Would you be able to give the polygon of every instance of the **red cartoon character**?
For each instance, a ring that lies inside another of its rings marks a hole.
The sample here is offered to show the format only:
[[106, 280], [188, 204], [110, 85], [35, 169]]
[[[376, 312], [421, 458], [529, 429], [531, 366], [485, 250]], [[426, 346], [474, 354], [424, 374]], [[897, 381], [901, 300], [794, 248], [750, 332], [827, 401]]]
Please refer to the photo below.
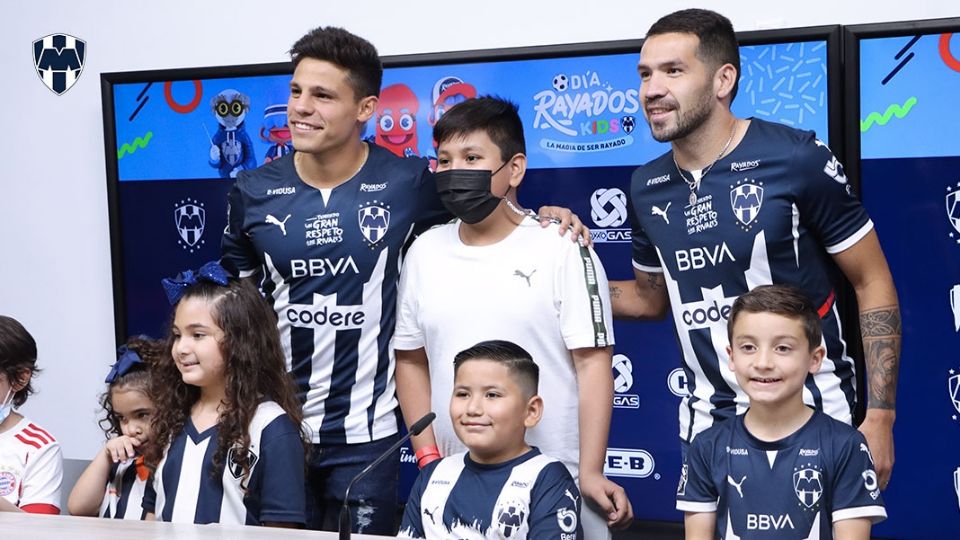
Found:
[[375, 142], [400, 157], [407, 157], [413, 155], [419, 155], [417, 148], [418, 144], [416, 128], [416, 117], [419, 107], [418, 99], [411, 89], [404, 84], [396, 84], [384, 88], [381, 92], [376, 114], [377, 123], [376, 128]]
[[477, 97], [477, 91], [473, 85], [463, 82], [459, 77], [449, 76], [440, 79], [436, 82], [432, 93], [433, 103], [433, 111], [429, 119], [431, 125], [435, 125], [445, 112], [458, 103]]

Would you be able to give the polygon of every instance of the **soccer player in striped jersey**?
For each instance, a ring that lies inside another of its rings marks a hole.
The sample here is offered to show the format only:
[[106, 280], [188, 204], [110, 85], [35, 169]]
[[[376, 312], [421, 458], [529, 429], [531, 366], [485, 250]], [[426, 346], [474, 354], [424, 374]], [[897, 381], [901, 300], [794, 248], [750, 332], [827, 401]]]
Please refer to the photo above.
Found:
[[485, 341], [458, 353], [453, 361], [455, 377], [453, 395], [450, 399], [449, 410], [457, 436], [469, 450], [426, 465], [414, 485], [404, 513], [399, 537], [436, 539], [481, 538], [540, 539], [573, 540], [584, 537], [579, 521], [581, 498], [575, 482], [563, 464], [526, 443], [525, 432], [541, 420], [544, 402], [538, 394], [539, 368], [527, 351], [510, 341]]
[[680, 438], [686, 444], [715, 422], [744, 411], [748, 397], [726, 369], [726, 322], [733, 299], [761, 284], [788, 284], [800, 288], [820, 308], [826, 357], [820, 370], [806, 379], [804, 401], [845, 423], [851, 423], [857, 400], [855, 364], [847, 350], [836, 300], [845, 275], [856, 292], [865, 357], [867, 389], [866, 417], [860, 427], [876, 460], [881, 486], [885, 487], [893, 464], [893, 427], [901, 329], [896, 291], [871, 220], [853, 193], [839, 162], [815, 134], [755, 118], [739, 119], [730, 110], [740, 75], [739, 50], [730, 20], [712, 11], [693, 9], [666, 15], [652, 26], [642, 46], [638, 68], [644, 112], [655, 140], [671, 142], [671, 151], [634, 171], [631, 188], [634, 281], [611, 283], [615, 315], [638, 318], [660, 318], [671, 307], [689, 390], [680, 407]]
[[60, 493], [63, 473], [62, 454], [59, 444], [51, 434], [13, 409], [22, 406], [33, 391], [31, 384], [32, 377], [38, 370], [36, 366], [37, 352], [35, 340], [19, 322], [12, 318], [0, 315], [0, 476], [0, 512], [23, 512], [43, 514], [60, 514]]
[[677, 508], [685, 512], [685, 531], [687, 540], [776, 538], [781, 539], [870, 539], [871, 524], [886, 517], [873, 460], [863, 435], [854, 428], [804, 404], [802, 393], [807, 375], [818, 371], [826, 354], [821, 342], [820, 316], [809, 299], [795, 287], [764, 284], [741, 296], [734, 302], [729, 317], [728, 367], [749, 397], [749, 408], [745, 413], [714, 425], [695, 438], [684, 462], [677, 494]]
[[155, 408], [149, 396], [150, 366], [165, 354], [163, 342], [140, 336], [131, 338], [118, 350], [118, 358], [104, 381], [109, 385], [100, 400], [106, 415], [100, 422], [108, 441], [75, 483], [68, 500], [68, 509], [71, 515], [140, 520], [145, 517], [142, 504], [145, 493], [153, 489], [150, 474], [140, 450], [151, 438], [151, 417]]
[[[364, 126], [375, 114], [383, 71], [375, 46], [341, 28], [320, 27], [300, 38], [290, 51], [295, 68], [286, 107], [294, 151], [253, 171], [242, 171], [230, 193], [228, 224], [222, 243], [222, 263], [238, 276], [255, 278], [278, 315], [278, 325], [289, 371], [294, 377], [314, 448], [308, 463], [308, 528], [336, 530], [346, 488], [353, 477], [391, 446], [399, 436], [394, 376], [395, 356], [390, 344], [394, 333], [398, 275], [403, 248], [417, 233], [450, 218], [438, 199], [426, 158], [401, 158], [371, 142], [361, 141]], [[394, 534], [400, 451], [352, 487], [349, 505], [355, 532]], [[567, 209], [542, 208], [540, 214], [565, 217], [563, 225], [580, 223]]]
[[152, 375], [151, 398], [155, 405], [152, 440], [145, 452], [147, 464], [155, 467], [154, 480], [155, 497], [145, 496], [142, 504], [150, 519], [176, 522], [237, 524], [297, 527], [304, 525], [304, 445], [300, 425], [302, 416], [289, 375], [285, 369], [274, 313], [251, 283], [230, 278], [218, 263], [208, 263], [196, 273], [188, 272], [164, 283], [175, 313], [168, 343], [170, 355], [159, 361]]
[[[483, 97], [466, 100], [447, 111], [433, 129], [438, 146], [437, 188], [444, 205], [460, 219], [423, 233], [411, 246], [401, 274], [397, 327], [394, 343], [397, 350], [397, 390], [405, 418], [411, 423], [431, 410], [443, 410], [452, 389], [453, 374], [449, 359], [473, 343], [492, 338], [507, 339], [525, 348], [543, 363], [544, 420], [529, 433], [531, 443], [564, 463], [577, 481], [583, 496], [597, 503], [601, 511], [584, 509], [583, 530], [591, 540], [609, 537], [608, 526], [623, 526], [632, 520], [632, 511], [623, 489], [602, 475], [613, 401], [613, 383], [611, 370], [612, 324], [606, 277], [596, 253], [540, 226], [532, 212], [519, 209], [516, 193], [527, 169], [523, 128], [516, 105], [498, 98]], [[461, 451], [463, 446], [454, 433], [450, 419], [441, 417], [412, 442], [419, 456], [446, 455]]]

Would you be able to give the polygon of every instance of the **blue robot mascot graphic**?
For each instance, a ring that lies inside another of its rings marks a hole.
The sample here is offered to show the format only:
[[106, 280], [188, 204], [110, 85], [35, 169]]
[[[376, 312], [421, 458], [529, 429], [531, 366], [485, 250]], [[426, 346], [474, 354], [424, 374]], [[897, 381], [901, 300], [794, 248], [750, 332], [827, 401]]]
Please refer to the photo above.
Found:
[[211, 139], [211, 147], [209, 157], [210, 166], [217, 168], [222, 178], [235, 178], [238, 172], [245, 169], [253, 169], [257, 167], [253, 149], [252, 142], [245, 129], [244, 122], [246, 114], [250, 107], [250, 101], [247, 96], [231, 89], [226, 89], [219, 93], [211, 102], [212, 108], [219, 125], [217, 131]]

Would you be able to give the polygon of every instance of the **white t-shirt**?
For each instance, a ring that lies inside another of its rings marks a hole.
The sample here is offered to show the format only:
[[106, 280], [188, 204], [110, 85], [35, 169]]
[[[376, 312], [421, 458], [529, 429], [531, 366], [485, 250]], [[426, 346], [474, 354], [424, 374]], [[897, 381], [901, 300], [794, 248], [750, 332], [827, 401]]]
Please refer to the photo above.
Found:
[[401, 275], [394, 346], [398, 350], [412, 350], [424, 347], [429, 360], [432, 408], [438, 415], [432, 426], [441, 452], [445, 457], [466, 450], [455, 434], [448, 411], [454, 382], [453, 359], [457, 353], [485, 340], [510, 340], [527, 350], [540, 368], [539, 393], [545, 402], [542, 421], [527, 433], [526, 442], [541, 449], [544, 454], [561, 460], [578, 479], [579, 431], [577, 378], [570, 349], [612, 346], [614, 342], [608, 282], [595, 252], [559, 235], [556, 224], [543, 229], [537, 220], [527, 217], [506, 239], [489, 246], [467, 246], [459, 239], [459, 221], [435, 228], [418, 237], [408, 252]]
[[62, 454], [59, 444], [50, 433], [23, 417], [15, 426], [0, 434], [0, 496], [27, 512], [59, 514], [61, 484], [63, 475]]

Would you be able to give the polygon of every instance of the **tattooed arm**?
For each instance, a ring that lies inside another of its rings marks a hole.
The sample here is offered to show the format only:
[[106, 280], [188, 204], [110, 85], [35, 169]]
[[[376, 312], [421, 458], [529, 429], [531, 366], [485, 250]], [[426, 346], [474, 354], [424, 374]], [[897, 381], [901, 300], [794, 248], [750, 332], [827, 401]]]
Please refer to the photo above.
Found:
[[669, 303], [663, 273], [649, 273], [634, 269], [635, 280], [629, 281], [610, 281], [611, 303], [614, 317], [623, 319], [654, 320], [662, 319], [666, 314]]
[[875, 231], [871, 231], [864, 238], [848, 249], [833, 256], [835, 260], [855, 289], [859, 306], [861, 331], [866, 369], [867, 393], [867, 408], [866, 417], [860, 427], [868, 442], [880, 480], [880, 486], [884, 489], [889, 481], [894, 461], [894, 450], [892, 429], [895, 418], [895, 409], [901, 342], [901, 321], [897, 295], [890, 272]]

